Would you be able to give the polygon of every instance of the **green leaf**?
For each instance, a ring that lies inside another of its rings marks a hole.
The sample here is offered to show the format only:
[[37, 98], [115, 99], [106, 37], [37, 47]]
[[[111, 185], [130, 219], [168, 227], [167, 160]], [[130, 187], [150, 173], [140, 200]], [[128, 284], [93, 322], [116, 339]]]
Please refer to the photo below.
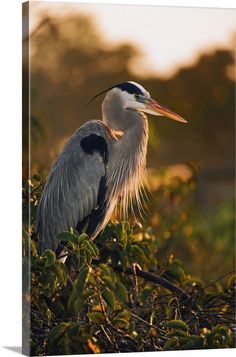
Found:
[[184, 322], [180, 320], [170, 320], [172, 321], [167, 321], [165, 325], [168, 328], [175, 329], [179, 329], [187, 332], [188, 330], [188, 325]]
[[113, 292], [107, 288], [105, 288], [102, 293], [102, 296], [108, 305], [112, 308], [116, 307], [115, 306], [115, 296]]
[[189, 336], [184, 338], [180, 338], [181, 350], [202, 349], [203, 349], [204, 345], [204, 338], [200, 336]]
[[110, 290], [115, 290], [116, 288], [115, 284], [111, 277], [107, 275], [106, 275], [102, 277], [103, 282], [108, 286], [108, 288], [112, 289]]
[[68, 277], [65, 270], [65, 265], [62, 263], [56, 261], [51, 267], [54, 272], [58, 278], [59, 282], [64, 286], [66, 286]]
[[46, 311], [45, 317], [46, 317], [47, 322], [50, 322], [52, 318], [54, 315], [50, 309], [48, 308]]
[[47, 249], [43, 254], [43, 256], [47, 257], [46, 258], [45, 267], [49, 267], [53, 265], [56, 260], [56, 257], [55, 252], [51, 251], [53, 250]]
[[170, 264], [169, 265], [166, 271], [167, 275], [172, 279], [176, 280], [176, 281], [180, 282], [184, 281], [185, 277], [185, 273], [183, 268], [182, 268], [181, 264], [177, 259]]
[[120, 318], [114, 318], [113, 321], [113, 323], [116, 328], [126, 328], [128, 325], [128, 323], [126, 319]]
[[127, 268], [128, 264], [128, 259], [125, 253], [121, 252], [120, 253], [120, 259], [121, 265], [123, 269], [124, 272]]
[[128, 293], [125, 286], [121, 282], [117, 282], [116, 285], [116, 295], [121, 302], [126, 303], [128, 302]]
[[117, 224], [117, 230], [118, 240], [123, 249], [125, 249], [127, 246], [127, 233], [125, 227], [125, 222], [119, 222], [121, 223]]
[[183, 282], [184, 287], [186, 285], [190, 285], [196, 288], [204, 288], [204, 284], [203, 280], [197, 277], [192, 277]]
[[57, 239], [60, 241], [66, 242], [70, 242], [71, 241], [76, 243], [78, 240], [78, 236], [70, 232], [64, 231], [66, 232], [63, 232], [57, 235]]
[[95, 244], [95, 243], [91, 242], [93, 241], [88, 241], [86, 239], [83, 243], [83, 248], [85, 248], [90, 254], [93, 259], [99, 259], [99, 251]]
[[84, 299], [79, 298], [77, 299], [73, 302], [73, 311], [78, 314], [79, 314], [84, 304]]
[[177, 345], [178, 341], [177, 339], [173, 337], [173, 338], [168, 339], [165, 343], [163, 347], [164, 352], [165, 351], [168, 350], [174, 350], [176, 345]]
[[186, 332], [185, 332], [182, 330], [175, 330], [173, 331], [172, 331], [166, 334], [166, 337], [184, 337], [186, 336]]
[[111, 273], [111, 269], [107, 264], [103, 263], [101, 263], [100, 265], [99, 263], [99, 268], [101, 269], [104, 274], [104, 275], [108, 275], [112, 277]]
[[49, 332], [48, 337], [48, 341], [49, 345], [53, 345], [64, 333], [66, 330], [70, 325], [70, 323], [67, 323], [63, 322], [56, 326]]
[[153, 290], [153, 288], [148, 286], [146, 287], [142, 290], [141, 297], [142, 302], [143, 302], [144, 304], [151, 295]]
[[131, 314], [128, 310], [125, 310], [120, 312], [117, 314], [116, 314], [115, 318], [120, 318], [124, 319], [128, 322], [130, 320]]
[[231, 289], [235, 287], [236, 287], [236, 274], [232, 274], [234, 275], [230, 276], [227, 282], [228, 287]]
[[87, 267], [86, 267], [82, 269], [74, 283], [74, 285], [73, 290], [76, 291], [77, 296], [80, 297], [78, 296], [82, 295], [86, 279], [89, 271]]
[[82, 297], [85, 283], [88, 273], [88, 269], [87, 267], [83, 269], [82, 269], [74, 283], [74, 285], [72, 291], [70, 295], [67, 303], [68, 309], [70, 312], [74, 311], [74, 304], [76, 300], [81, 299], [83, 302], [84, 300]]
[[132, 245], [131, 249], [131, 253], [133, 260], [133, 262], [136, 262], [140, 264], [141, 265], [145, 264], [146, 260], [146, 259], [145, 255], [143, 251], [139, 246], [135, 244], [136, 245]]
[[130, 321], [128, 325], [128, 332], [130, 335], [135, 331], [135, 327], [136, 325], [134, 321]]
[[89, 312], [91, 313], [87, 313], [87, 315], [90, 321], [97, 324], [102, 324], [106, 323], [106, 319], [103, 313], [101, 312]]
[[77, 243], [80, 244], [84, 241], [89, 239], [89, 237], [86, 233], [82, 233], [78, 238], [77, 236]]

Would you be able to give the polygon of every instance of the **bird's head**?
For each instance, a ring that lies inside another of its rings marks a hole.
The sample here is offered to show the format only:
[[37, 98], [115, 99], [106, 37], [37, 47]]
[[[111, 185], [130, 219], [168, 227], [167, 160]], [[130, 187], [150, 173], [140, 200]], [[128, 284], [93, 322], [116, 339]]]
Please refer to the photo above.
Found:
[[113, 86], [108, 89], [103, 91], [92, 98], [93, 101], [97, 97], [102, 94], [107, 93], [107, 94], [103, 103], [103, 107], [106, 106], [106, 111], [111, 111], [112, 110], [114, 114], [118, 112], [118, 108], [122, 107], [122, 109], [129, 110], [134, 110], [138, 112], [142, 112], [150, 114], [157, 116], [164, 116], [183, 123], [188, 123], [185, 119], [176, 113], [152, 99], [148, 91], [144, 89], [141, 85], [135, 82], [131, 81], [120, 83]]
[[119, 84], [113, 87], [114, 89], [117, 88], [118, 92], [122, 99], [125, 110], [126, 109], [134, 110], [150, 114], [157, 116], [164, 116], [183, 123], [188, 123], [185, 119], [176, 113], [164, 106], [157, 102], [156, 100], [152, 99], [148, 91], [143, 88], [140, 84], [131, 81], [127, 81]]

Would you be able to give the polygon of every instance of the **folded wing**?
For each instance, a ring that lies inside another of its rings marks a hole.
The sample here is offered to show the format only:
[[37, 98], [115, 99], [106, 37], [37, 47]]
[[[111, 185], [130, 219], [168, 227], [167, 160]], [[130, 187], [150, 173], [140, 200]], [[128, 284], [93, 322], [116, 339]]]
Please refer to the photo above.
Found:
[[45, 185], [41, 198], [37, 213], [36, 222], [36, 232], [39, 238], [39, 250], [41, 254], [46, 249], [51, 249], [55, 251], [58, 247], [58, 241], [56, 237], [58, 233], [68, 230], [72, 227], [81, 231], [86, 231], [90, 236], [99, 231], [107, 211], [107, 168], [109, 157], [109, 148], [111, 141], [108, 131], [104, 123], [97, 121], [92, 121], [85, 124], [75, 132], [66, 144], [63, 150], [57, 159]]

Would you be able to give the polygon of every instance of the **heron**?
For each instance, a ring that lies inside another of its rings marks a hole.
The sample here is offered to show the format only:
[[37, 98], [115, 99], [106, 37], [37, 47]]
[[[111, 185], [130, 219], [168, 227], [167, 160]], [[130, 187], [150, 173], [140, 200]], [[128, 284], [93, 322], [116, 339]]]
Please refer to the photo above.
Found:
[[146, 114], [157, 116], [164, 116], [182, 123], [188, 123], [184, 118], [151, 98], [149, 92], [136, 82], [126, 81], [115, 85], [95, 95], [90, 102], [101, 95], [105, 95], [102, 104], [102, 120], [92, 120], [85, 123], [73, 133], [58, 156], [45, 184], [37, 211], [36, 222], [36, 232], [38, 236], [39, 248], [41, 254], [47, 249], [60, 253], [57, 235], [64, 231], [68, 231], [72, 228], [80, 233], [85, 232], [91, 239], [95, 239], [101, 231], [105, 228], [118, 204], [120, 205], [122, 214], [127, 215], [128, 209], [135, 202], [139, 208], [142, 206], [144, 189], [147, 175], [146, 170], [146, 159], [148, 139], [148, 123]]

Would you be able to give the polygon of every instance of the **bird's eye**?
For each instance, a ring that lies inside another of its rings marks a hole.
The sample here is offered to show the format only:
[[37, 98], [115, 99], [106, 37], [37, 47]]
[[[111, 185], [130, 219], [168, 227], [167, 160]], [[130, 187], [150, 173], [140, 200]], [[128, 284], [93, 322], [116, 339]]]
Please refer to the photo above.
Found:
[[135, 101], [136, 99], [138, 101], [140, 98], [141, 97], [137, 94], [134, 94]]

